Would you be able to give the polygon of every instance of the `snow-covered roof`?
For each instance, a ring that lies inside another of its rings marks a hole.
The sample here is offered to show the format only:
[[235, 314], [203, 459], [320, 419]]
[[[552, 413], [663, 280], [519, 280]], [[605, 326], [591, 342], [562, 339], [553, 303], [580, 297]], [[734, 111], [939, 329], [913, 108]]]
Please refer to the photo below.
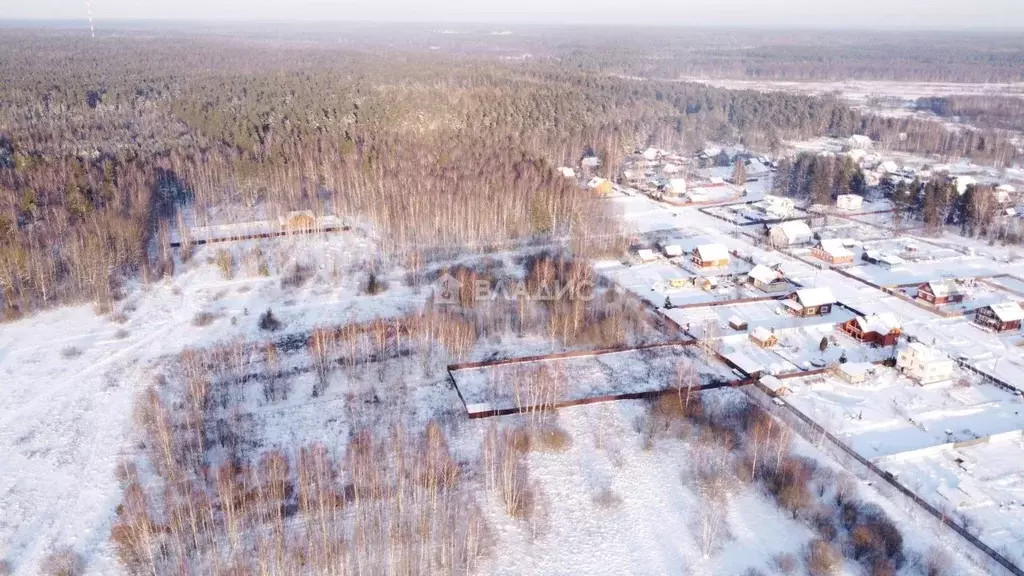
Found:
[[771, 283], [779, 278], [779, 273], [775, 270], [763, 264], [757, 264], [748, 274], [749, 277], [755, 280], [765, 283]]
[[896, 317], [891, 313], [885, 313], [875, 314], [864, 317], [856, 317], [855, 321], [863, 332], [873, 332], [881, 334], [887, 334], [894, 330], [900, 329], [900, 324]]
[[866, 374], [875, 370], [875, 365], [869, 362], [849, 362], [844, 364], [840, 364], [839, 369], [841, 373], [851, 377], [858, 377], [866, 375]]
[[796, 291], [796, 297], [802, 306], [819, 306], [836, 303], [836, 299], [830, 288], [825, 287], [819, 288], [806, 288]]
[[811, 235], [811, 231], [808, 225], [802, 221], [797, 221], [789, 221], [776, 225], [776, 227], [781, 229], [787, 238], [791, 240], [803, 238], [809, 238]]
[[748, 324], [743, 318], [737, 315], [733, 315], [727, 320], [731, 326], [740, 326]]
[[607, 179], [599, 177], [594, 177], [588, 182], [587, 187], [593, 189], [597, 188], [607, 181]]
[[845, 247], [842, 240], [836, 239], [825, 239], [820, 241], [820, 249], [834, 257], [842, 257], [853, 256], [853, 253]]
[[775, 376], [769, 375], [763, 377], [758, 381], [772, 392], [777, 392], [785, 386], [782, 380], [781, 380]]
[[595, 168], [601, 165], [600, 157], [595, 156], [589, 156], [582, 159], [582, 164], [588, 167]]
[[668, 185], [673, 191], [680, 192], [684, 192], [686, 189], [686, 182], [685, 178], [673, 178], [668, 180]]
[[772, 332], [768, 329], [763, 326], [758, 326], [751, 331], [751, 336], [757, 340], [763, 342], [767, 340], [772, 336]]
[[558, 169], [562, 176], [569, 178], [575, 177], [575, 171], [570, 167], [559, 167]]
[[1020, 320], [1024, 320], [1024, 310], [1015, 302], [1008, 301], [1006, 302], [990, 305], [990, 308], [996, 316], [1001, 322], [1011, 322]]
[[666, 245], [663, 249], [666, 256], [673, 257], [680, 256], [684, 253], [680, 245]]
[[871, 138], [865, 135], [861, 135], [856, 135], [849, 136], [848, 143], [852, 146], [860, 148], [865, 148], [871, 146], [872, 142]]
[[898, 165], [894, 161], [888, 160], [890, 161], [885, 161], [879, 164], [877, 168], [877, 172], [884, 174], [898, 171], [899, 169]]
[[937, 297], [947, 297], [951, 295], [955, 295], [961, 292], [957, 286], [951, 282], [943, 281], [936, 282], [928, 282], [927, 285], [932, 294]]
[[915, 356], [921, 361], [936, 360], [940, 360], [944, 358], [943, 354], [934, 348], [928, 346], [920, 342], [913, 342], [909, 344], [908, 348], [913, 351]]
[[1007, 184], [1003, 184], [996, 187], [996, 191], [1006, 192], [1009, 193], [1013, 193], [1017, 190], [1011, 185]]
[[723, 244], [706, 244], [699, 246], [695, 249], [699, 257], [704, 261], [712, 261], [725, 260], [729, 259], [728, 249]]
[[724, 178], [716, 176], [712, 176], [709, 180], [710, 184], [715, 185], [723, 185], [726, 183]]
[[656, 259], [656, 255], [654, 253], [651, 249], [639, 249], [637, 252], [638, 257], [643, 261], [651, 261]]

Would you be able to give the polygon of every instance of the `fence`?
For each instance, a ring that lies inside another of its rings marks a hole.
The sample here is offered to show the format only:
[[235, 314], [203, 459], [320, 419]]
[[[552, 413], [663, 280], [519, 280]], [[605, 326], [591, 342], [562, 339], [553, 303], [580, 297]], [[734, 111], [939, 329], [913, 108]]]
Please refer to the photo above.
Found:
[[909, 503], [915, 504], [971, 545], [962, 549], [977, 564], [989, 571], [1024, 576], [1024, 572], [1009, 560], [950, 519], [946, 514], [927, 502], [901, 483], [893, 476], [862, 456], [783, 399], [773, 398], [769, 390], [759, 383], [742, 388], [746, 395], [762, 408], [788, 425], [809, 442], [837, 458], [848, 469], [863, 479], [872, 476], [883, 481], [875, 486], [884, 488], [887, 496], [900, 495]]

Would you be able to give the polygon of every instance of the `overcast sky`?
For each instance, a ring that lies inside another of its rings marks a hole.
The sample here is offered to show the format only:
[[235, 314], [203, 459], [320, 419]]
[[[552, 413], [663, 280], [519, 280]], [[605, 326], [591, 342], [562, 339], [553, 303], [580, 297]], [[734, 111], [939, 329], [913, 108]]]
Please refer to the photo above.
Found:
[[[252, 20], [332, 20], [511, 23], [619, 23], [708, 26], [785, 27], [940, 28], [947, 29], [978, 28], [1024, 29], [1024, 0], [500, 0], [95, 0], [91, 0], [95, 19]], [[0, 0], [0, 19], [85, 19], [86, 0]]]

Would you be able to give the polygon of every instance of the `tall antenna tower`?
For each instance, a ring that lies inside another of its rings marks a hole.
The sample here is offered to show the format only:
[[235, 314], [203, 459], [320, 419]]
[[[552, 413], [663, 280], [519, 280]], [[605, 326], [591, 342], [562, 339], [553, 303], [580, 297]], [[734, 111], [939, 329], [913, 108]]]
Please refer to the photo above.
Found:
[[86, 5], [91, 37], [95, 39], [95, 34], [93, 22], [93, 16], [91, 6], [91, 0], [86, 0]]

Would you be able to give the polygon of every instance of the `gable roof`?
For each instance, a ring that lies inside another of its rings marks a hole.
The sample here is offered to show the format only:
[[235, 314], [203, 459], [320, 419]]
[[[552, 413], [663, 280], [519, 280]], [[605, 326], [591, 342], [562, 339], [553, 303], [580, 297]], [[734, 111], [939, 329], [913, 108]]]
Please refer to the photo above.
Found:
[[748, 277], [764, 283], [772, 283], [780, 278], [779, 272], [763, 264], [758, 264], [748, 273]]
[[696, 247], [695, 251], [702, 261], [712, 261], [725, 260], [729, 259], [729, 254], [727, 248], [721, 244], [707, 244]]
[[594, 177], [588, 182], [587, 187], [591, 189], [595, 189], [602, 185], [606, 182], [608, 182], [608, 180], [604, 178], [598, 177]]
[[750, 336], [754, 338], [759, 341], [764, 342], [774, 335], [769, 329], [768, 329], [763, 326], [758, 326], [751, 331]]
[[925, 284], [935, 297], [946, 297], [952, 295], [956, 295], [961, 293], [960, 288], [953, 283], [946, 281], [932, 281]]
[[989, 307], [1001, 322], [1011, 322], [1020, 320], [1024, 320], [1024, 310], [1015, 302], [1010, 301], [991, 305]]
[[844, 246], [842, 241], [838, 239], [824, 239], [819, 242], [820, 249], [834, 257], [840, 257], [853, 256], [853, 253]]
[[804, 288], [795, 292], [795, 296], [801, 305], [806, 306], [820, 306], [828, 304], [833, 304], [837, 301], [830, 288], [826, 287], [820, 288]]
[[900, 324], [896, 317], [891, 313], [883, 313], [879, 314], [875, 314], [864, 317], [858, 317], [853, 319], [864, 333], [873, 332], [884, 335], [896, 330], [900, 330]]
[[779, 224], [775, 227], [782, 230], [786, 237], [791, 240], [799, 238], [811, 238], [811, 231], [808, 225], [804, 221], [793, 220]]

